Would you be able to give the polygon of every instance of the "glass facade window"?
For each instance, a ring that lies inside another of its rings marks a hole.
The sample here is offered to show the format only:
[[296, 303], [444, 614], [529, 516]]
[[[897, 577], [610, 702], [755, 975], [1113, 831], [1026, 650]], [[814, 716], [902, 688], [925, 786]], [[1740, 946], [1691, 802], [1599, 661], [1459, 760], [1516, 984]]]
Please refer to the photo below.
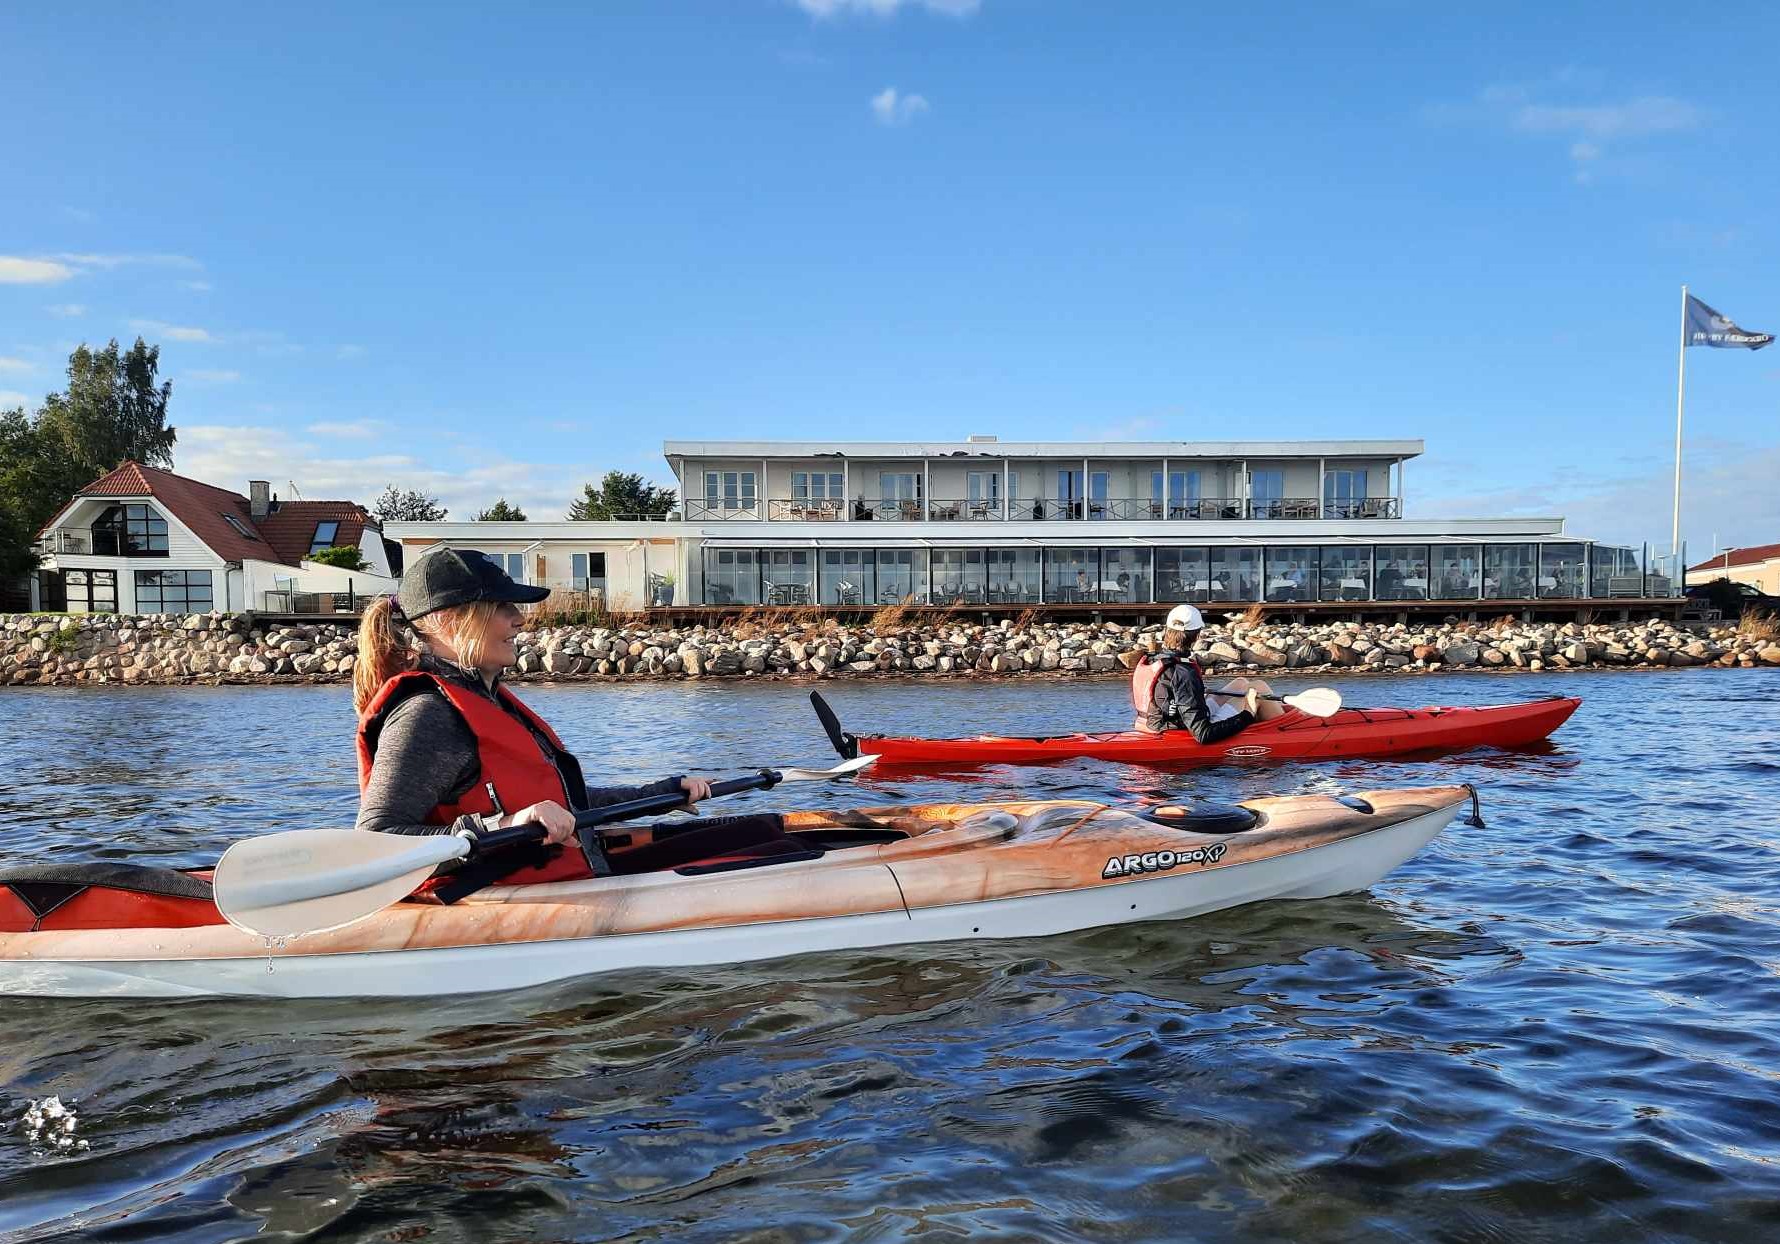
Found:
[[309, 551], [310, 557], [323, 549], [332, 547], [337, 536], [339, 525], [338, 521], [324, 521], [317, 524]]
[[705, 549], [706, 603], [716, 605], [762, 603], [759, 567], [755, 550]]
[[92, 547], [94, 555], [125, 556], [169, 556], [168, 529], [165, 519], [152, 507], [145, 504], [110, 505], [92, 525]]
[[1094, 603], [1099, 600], [1101, 580], [1098, 549], [1046, 548], [1044, 552], [1044, 583], [1045, 601], [1055, 603]]
[[1420, 545], [1381, 546], [1375, 548], [1375, 598], [1381, 600], [1418, 600], [1435, 598], [1439, 592], [1439, 585], [1429, 583], [1429, 547]]
[[1327, 601], [1358, 601], [1372, 598], [1373, 569], [1372, 565], [1373, 551], [1371, 546], [1324, 546], [1321, 550], [1321, 599]]
[[780, 550], [760, 550], [758, 556], [761, 565], [765, 603], [780, 605], [806, 605], [816, 602], [814, 550]]
[[1591, 595], [1600, 598], [1629, 598], [1644, 596], [1643, 577], [1640, 562], [1640, 550], [1621, 546], [1594, 545], [1591, 551]]
[[1484, 545], [1484, 598], [1489, 599], [1531, 599], [1534, 595], [1536, 571], [1536, 546], [1531, 544]]
[[1236, 601], [1253, 602], [1262, 599], [1261, 588], [1262, 553], [1258, 547], [1214, 547], [1209, 550], [1209, 599], [1213, 601]]
[[1457, 600], [1480, 598], [1482, 589], [1482, 545], [1437, 545], [1430, 548], [1431, 598]]
[[879, 549], [876, 554], [876, 567], [878, 587], [878, 604], [906, 603], [911, 604], [926, 603], [928, 577], [927, 550], [895, 549]]
[[792, 499], [798, 501], [823, 500], [839, 500], [843, 498], [843, 473], [811, 472], [797, 471], [792, 473]]
[[570, 557], [571, 565], [571, 586], [574, 591], [604, 590], [606, 577], [605, 553], [572, 553]]
[[986, 551], [987, 597], [990, 604], [1023, 604], [1040, 602], [1042, 578], [1041, 559], [1038, 549], [1022, 548], [1018, 549], [990, 549]]
[[210, 571], [206, 570], [135, 571], [136, 609], [137, 613], [180, 613], [209, 612], [214, 608]]
[[757, 477], [754, 471], [706, 471], [705, 476], [705, 502], [708, 508], [730, 511], [753, 511], [757, 505]]
[[1187, 547], [1157, 548], [1155, 552], [1155, 572], [1156, 600], [1164, 602], [1201, 602], [1210, 600], [1213, 586], [1207, 549], [1199, 546]]
[[68, 612], [118, 612], [116, 570], [69, 570], [63, 573]]
[[822, 604], [833, 605], [858, 606], [875, 600], [874, 554], [870, 549], [832, 549], [823, 551], [821, 581]]
[[1584, 548], [1582, 544], [1542, 544], [1540, 548], [1539, 576], [1537, 585], [1539, 597], [1576, 599], [1587, 596]]
[[1143, 603], [1151, 600], [1151, 549], [1123, 548], [1105, 548], [1101, 550], [1101, 603]]
[[932, 582], [931, 603], [941, 605], [981, 605], [987, 602], [987, 577], [984, 551], [980, 549], [935, 549], [930, 554]]
[[1317, 599], [1319, 550], [1313, 546], [1268, 546], [1265, 551], [1266, 587], [1264, 599], [1269, 602], [1313, 601]]
[[966, 474], [967, 500], [974, 506], [986, 506], [992, 509], [999, 509], [1002, 480], [1002, 473], [995, 471], [973, 471]]
[[1109, 505], [1110, 493], [1110, 474], [1103, 471], [1094, 471], [1089, 474], [1088, 513], [1089, 518], [1103, 520], [1112, 516]]
[[1340, 469], [1324, 471], [1324, 516], [1331, 518], [1351, 518], [1361, 516], [1362, 503], [1367, 495], [1367, 472], [1363, 470]]

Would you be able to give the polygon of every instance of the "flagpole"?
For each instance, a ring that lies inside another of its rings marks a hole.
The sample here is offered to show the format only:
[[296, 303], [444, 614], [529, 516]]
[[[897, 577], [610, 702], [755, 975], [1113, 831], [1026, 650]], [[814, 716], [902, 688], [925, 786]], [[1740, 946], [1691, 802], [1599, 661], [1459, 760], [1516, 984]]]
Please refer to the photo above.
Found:
[[1687, 320], [1687, 285], [1681, 286], [1681, 324], [1678, 371], [1677, 416], [1671, 555], [1678, 553], [1679, 545], [1679, 520], [1682, 462], [1682, 434], [1685, 376], [1685, 359]]

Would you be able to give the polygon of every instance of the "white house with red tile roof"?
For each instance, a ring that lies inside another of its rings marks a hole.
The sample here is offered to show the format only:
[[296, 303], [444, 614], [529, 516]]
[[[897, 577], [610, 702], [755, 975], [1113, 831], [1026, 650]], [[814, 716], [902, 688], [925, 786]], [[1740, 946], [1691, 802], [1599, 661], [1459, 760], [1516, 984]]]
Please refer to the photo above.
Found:
[[[70, 612], [111, 611], [126, 613], [235, 611], [290, 612], [297, 596], [317, 596], [330, 605], [335, 594], [363, 597], [395, 590], [381, 524], [358, 504], [347, 501], [280, 501], [263, 481], [252, 481], [247, 496], [130, 460], [77, 492], [38, 534], [43, 573], [33, 579], [33, 608], [66, 607]], [[369, 569], [357, 573], [312, 561], [309, 556], [325, 547], [356, 546]]]
[[1705, 561], [1687, 568], [1686, 581], [1690, 586], [1723, 579], [1746, 584], [1767, 595], [1780, 596], [1780, 543], [1727, 549]]

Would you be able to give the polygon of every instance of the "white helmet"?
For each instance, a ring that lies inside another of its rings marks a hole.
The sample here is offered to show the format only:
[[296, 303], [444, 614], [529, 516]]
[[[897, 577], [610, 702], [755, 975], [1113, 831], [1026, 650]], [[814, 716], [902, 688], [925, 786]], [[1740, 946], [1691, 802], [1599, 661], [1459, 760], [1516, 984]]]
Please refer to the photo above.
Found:
[[1197, 608], [1189, 604], [1181, 604], [1172, 609], [1167, 616], [1165, 629], [1195, 632], [1203, 629], [1204, 623], [1202, 615]]

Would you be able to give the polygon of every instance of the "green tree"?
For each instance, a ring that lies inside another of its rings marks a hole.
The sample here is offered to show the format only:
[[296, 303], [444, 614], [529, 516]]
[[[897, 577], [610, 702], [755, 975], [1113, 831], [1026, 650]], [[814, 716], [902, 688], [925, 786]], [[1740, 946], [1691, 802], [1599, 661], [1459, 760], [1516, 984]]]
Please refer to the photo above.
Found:
[[382, 521], [411, 521], [415, 522], [442, 521], [447, 517], [448, 510], [440, 504], [438, 498], [416, 490], [400, 490], [392, 482], [372, 505], [372, 512]]
[[476, 521], [527, 521], [527, 516], [519, 507], [509, 504], [503, 496], [492, 506], [476, 515]]
[[597, 489], [592, 483], [584, 485], [584, 494], [573, 502], [565, 517], [571, 521], [593, 521], [640, 517], [657, 518], [664, 517], [674, 510], [677, 500], [677, 491], [645, 483], [641, 474], [608, 471]]
[[327, 565], [354, 571], [362, 571], [368, 569], [368, 564], [362, 556], [362, 550], [357, 546], [351, 545], [330, 546], [309, 555], [308, 560]]
[[48, 395], [35, 417], [18, 408], [0, 415], [0, 573], [15, 575], [36, 566], [30, 540], [75, 492], [129, 459], [164, 468], [171, 467], [176, 431], [165, 423], [172, 384], [158, 381], [158, 350], [139, 339], [125, 352], [114, 339], [97, 352], [82, 344], [69, 356], [67, 391]]

